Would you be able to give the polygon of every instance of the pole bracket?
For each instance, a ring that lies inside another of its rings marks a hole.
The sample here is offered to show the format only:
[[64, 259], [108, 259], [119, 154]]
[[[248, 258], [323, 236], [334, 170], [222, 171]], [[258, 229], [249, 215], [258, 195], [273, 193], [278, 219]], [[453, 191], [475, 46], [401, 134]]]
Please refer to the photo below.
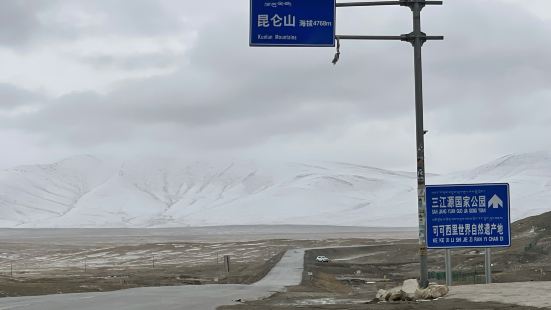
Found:
[[413, 46], [416, 40], [416, 39], [420, 39], [422, 45], [427, 41], [427, 37], [426, 33], [422, 32], [417, 33], [415, 32], [409, 32], [411, 33], [401, 35], [401, 41], [410, 42]]
[[406, 6], [412, 9], [413, 11], [415, 3], [416, 4], [419, 4], [419, 8], [420, 10], [423, 9], [426, 4], [426, 1], [424, 0], [400, 0], [400, 5], [402, 6]]
[[427, 5], [442, 5], [443, 3], [443, 1], [439, 1], [421, 0], [399, 0], [400, 4], [400, 6], [407, 6], [411, 8], [413, 11], [413, 8], [415, 4], [419, 4], [420, 9], [421, 9]]
[[420, 39], [422, 46], [426, 41], [431, 40], [442, 40], [445, 38], [442, 36], [427, 36], [426, 33], [422, 32], [416, 33], [417, 32], [412, 32], [410, 33], [401, 35], [401, 41], [410, 42], [413, 46], [414, 44], [416, 39]]

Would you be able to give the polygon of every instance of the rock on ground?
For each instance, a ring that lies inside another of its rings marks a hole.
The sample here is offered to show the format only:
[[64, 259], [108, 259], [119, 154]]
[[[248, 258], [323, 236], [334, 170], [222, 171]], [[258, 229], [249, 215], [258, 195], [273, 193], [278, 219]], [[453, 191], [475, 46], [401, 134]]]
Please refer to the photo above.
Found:
[[415, 300], [416, 298], [416, 290], [418, 289], [419, 285], [417, 280], [415, 279], [409, 279], [404, 281], [401, 289], [406, 300]]
[[389, 290], [379, 289], [376, 295], [376, 299], [383, 301], [411, 301], [421, 299], [433, 299], [441, 297], [446, 295], [449, 291], [448, 287], [444, 285], [439, 285], [435, 283], [431, 283], [427, 288], [423, 289], [419, 288], [418, 280], [414, 279], [409, 279], [404, 281], [403, 286], [395, 287]]
[[445, 296], [449, 292], [449, 288], [445, 285], [440, 285], [432, 283], [426, 288], [424, 289], [419, 288], [417, 289], [415, 294], [417, 299], [434, 299]]
[[402, 290], [401, 291], [401, 287], [395, 287], [388, 291], [388, 301], [397, 301], [404, 300], [404, 296], [405, 297]]

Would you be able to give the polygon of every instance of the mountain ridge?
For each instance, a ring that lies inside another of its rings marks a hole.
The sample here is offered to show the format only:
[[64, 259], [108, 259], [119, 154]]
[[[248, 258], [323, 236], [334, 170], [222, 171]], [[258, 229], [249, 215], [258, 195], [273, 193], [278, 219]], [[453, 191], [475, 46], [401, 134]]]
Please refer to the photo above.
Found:
[[[0, 171], [0, 227], [114, 227], [171, 227], [233, 225], [270, 225], [293, 224], [299, 225], [390, 226], [415, 227], [417, 216], [415, 174], [341, 162], [292, 163], [248, 161], [206, 161], [171, 159], [143, 159], [126, 161], [117, 166], [90, 155], [73, 156], [51, 164], [26, 165]], [[427, 174], [427, 184], [496, 183], [506, 182], [511, 184], [511, 213], [514, 220], [551, 210], [551, 157], [549, 153], [534, 153], [509, 155], [472, 169], [448, 174]]]

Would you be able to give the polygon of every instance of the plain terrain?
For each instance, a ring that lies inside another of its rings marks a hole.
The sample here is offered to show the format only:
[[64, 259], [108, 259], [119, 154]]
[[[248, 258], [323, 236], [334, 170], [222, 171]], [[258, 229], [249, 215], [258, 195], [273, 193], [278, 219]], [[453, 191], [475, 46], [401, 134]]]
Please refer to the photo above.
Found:
[[[397, 240], [385, 242], [373, 243], [361, 247], [317, 249], [307, 251], [305, 255], [305, 267], [301, 284], [297, 286], [289, 287], [287, 291], [274, 294], [268, 299], [251, 301], [238, 305], [219, 307], [222, 310], [291, 309], [299, 307], [303, 309], [536, 309], [519, 305], [518, 301], [529, 297], [522, 298], [520, 289], [513, 295], [517, 297], [517, 304], [511, 304], [516, 298], [495, 298], [502, 294], [508, 294], [498, 285], [482, 298], [474, 302], [463, 299], [476, 294], [476, 287], [466, 287], [450, 297], [428, 302], [412, 302], [378, 303], [372, 299], [378, 289], [396, 287], [405, 279], [417, 277], [419, 266], [417, 252], [417, 240]], [[551, 232], [551, 212], [515, 222], [512, 226], [513, 236], [513, 247], [492, 250], [493, 281], [499, 283], [522, 281], [551, 281], [551, 262], [549, 237]], [[471, 249], [453, 250], [454, 278], [455, 285], [475, 284], [484, 282], [484, 259], [483, 250]], [[443, 250], [429, 252], [430, 281], [445, 283]], [[328, 263], [315, 262], [316, 255], [326, 255], [332, 260]], [[534, 287], [548, 286], [550, 282], [540, 282], [541, 286], [535, 283]], [[509, 288], [514, 291], [515, 284], [511, 284]], [[492, 291], [495, 296], [487, 298]], [[540, 299], [549, 297], [535, 296]]]
[[[312, 248], [305, 252], [301, 283], [259, 300], [238, 300], [239, 304], [220, 307], [225, 309], [355, 309], [531, 309], [525, 306], [498, 303], [494, 301], [459, 301], [449, 297], [431, 302], [377, 303], [372, 299], [378, 289], [394, 287], [404, 280], [418, 276], [417, 240], [412, 238], [416, 232], [412, 230], [391, 231], [348, 228], [343, 232], [339, 228], [317, 227], [227, 227], [222, 235], [219, 228], [211, 228], [198, 233], [189, 230], [141, 231], [118, 230], [91, 235], [89, 230], [75, 230], [71, 236], [64, 231], [47, 231], [39, 235], [34, 231], [17, 234], [10, 230], [11, 236], [2, 238], [2, 264], [0, 282], [0, 290], [4, 296], [15, 296], [75, 292], [97, 292], [145, 286], [190, 285], [194, 288], [207, 288], [213, 284], [249, 284], [261, 279], [278, 261], [287, 249]], [[550, 235], [551, 212], [513, 223], [513, 247], [493, 250], [493, 281], [498, 283], [518, 281], [551, 281]], [[483, 251], [476, 249], [453, 250], [454, 283], [459, 285], [483, 283]], [[429, 252], [430, 279], [435, 282], [444, 283], [443, 250]], [[223, 271], [222, 255], [231, 255], [230, 273]], [[315, 262], [317, 254], [330, 257], [330, 263]]]
[[[0, 296], [22, 296], [48, 294], [107, 291], [139, 287], [180, 285], [227, 284], [246, 284], [255, 282], [264, 276], [287, 249], [366, 244], [366, 240], [359, 237], [369, 237], [375, 239], [404, 238], [414, 234], [413, 230], [401, 229], [396, 230], [347, 227], [304, 226], [228, 226], [230, 227], [153, 229], [3, 229], [0, 235]], [[223, 255], [230, 255], [230, 273], [224, 271]]]

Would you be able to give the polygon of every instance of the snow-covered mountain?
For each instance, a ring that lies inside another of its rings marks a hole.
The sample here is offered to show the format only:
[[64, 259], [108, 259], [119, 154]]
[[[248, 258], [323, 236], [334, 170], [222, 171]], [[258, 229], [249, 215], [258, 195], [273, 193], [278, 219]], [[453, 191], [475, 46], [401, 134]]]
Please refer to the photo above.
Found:
[[[130, 161], [115, 166], [90, 156], [77, 156], [53, 164], [26, 166], [0, 171], [0, 227], [164, 227], [187, 226], [267, 224], [346, 225], [357, 226], [416, 226], [417, 215], [415, 174], [398, 172], [345, 163], [274, 163], [245, 161], [239, 162], [211, 162], [170, 159], [154, 159]], [[514, 220], [551, 210], [551, 155], [546, 152], [507, 156], [472, 170], [441, 176], [428, 176], [428, 184], [495, 182], [507, 182], [511, 184], [511, 212]]]

